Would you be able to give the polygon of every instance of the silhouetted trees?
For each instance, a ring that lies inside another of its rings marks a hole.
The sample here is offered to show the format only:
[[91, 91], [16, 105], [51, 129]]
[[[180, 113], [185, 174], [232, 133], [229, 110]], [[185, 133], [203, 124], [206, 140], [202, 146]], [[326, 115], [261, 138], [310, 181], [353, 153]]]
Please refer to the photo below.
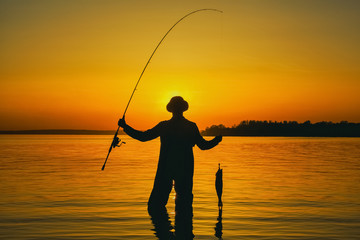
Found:
[[311, 123], [310, 121], [306, 121], [303, 123], [299, 123], [295, 121], [274, 122], [272, 121], [259, 121], [252, 120], [248, 121], [243, 121], [239, 124], [232, 127], [226, 127], [222, 124], [209, 127], [202, 131], [202, 135], [207, 136], [214, 136], [218, 135], [229, 136], [311, 136], [334, 137], [360, 137], [360, 123], [352, 123], [345, 121], [337, 123], [328, 122], [322, 121], [324, 122]]

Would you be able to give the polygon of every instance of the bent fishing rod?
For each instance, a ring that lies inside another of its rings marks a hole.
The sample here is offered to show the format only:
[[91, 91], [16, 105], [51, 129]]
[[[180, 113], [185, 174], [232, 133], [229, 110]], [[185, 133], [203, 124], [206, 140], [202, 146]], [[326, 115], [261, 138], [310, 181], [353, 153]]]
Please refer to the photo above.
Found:
[[[184, 19], [191, 15], [201, 11], [214, 11], [218, 12], [223, 13], [223, 12], [217, 9], [200, 9], [189, 13], [184, 16], [177, 21], [166, 33], [162, 38], [152, 53], [141, 73], [138, 79], [127, 104], [123, 114], [122, 119], [124, 119], [126, 113], [139, 83], [145, 71], [151, 60], [158, 48], [166, 37], [174, 27]], [[106, 164], [109, 156], [113, 148], [118, 147], [125, 143], [117, 136], [120, 128], [120, 126], [118, 126], [117, 131], [116, 131], [109, 149], [108, 152], [107, 156], [104, 163], [102, 167], [102, 170], [104, 170]]]

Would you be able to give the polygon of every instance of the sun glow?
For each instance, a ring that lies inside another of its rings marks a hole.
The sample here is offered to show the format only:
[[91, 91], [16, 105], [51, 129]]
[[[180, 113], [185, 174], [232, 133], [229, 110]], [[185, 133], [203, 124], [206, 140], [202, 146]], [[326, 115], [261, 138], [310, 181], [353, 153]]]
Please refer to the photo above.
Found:
[[[126, 114], [128, 122], [141, 129], [148, 128], [172, 115], [166, 111], [166, 105], [173, 96], [182, 96], [190, 105], [184, 116], [197, 123], [200, 129], [216, 124], [234, 125], [243, 120], [312, 121], [360, 121], [360, 97], [359, 46], [360, 33], [358, 29], [360, 18], [358, 12], [359, 5], [352, 2], [341, 3], [341, 7], [311, 2], [301, 3], [294, 1], [274, 6], [271, 1], [259, 5], [250, 1], [238, 4], [233, 1], [212, 6], [224, 10], [223, 15], [206, 12], [193, 16], [177, 26], [167, 37], [152, 60], [142, 79]], [[115, 1], [111, 4], [104, 4], [99, 1], [87, 1], [86, 5], [77, 1], [65, 5], [58, 1], [32, 1], [26, 4], [9, 1], [0, 1], [0, 8], [4, 21], [0, 21], [2, 32], [0, 66], [0, 130], [44, 129], [49, 128], [98, 129], [113, 129], [118, 117], [122, 115], [138, 77], [151, 53], [165, 31], [190, 9], [197, 9], [201, 4], [196, 1], [184, 1], [176, 8], [169, 2], [169, 8], [139, 8], [133, 1]], [[165, 2], [158, 1], [163, 7]]]

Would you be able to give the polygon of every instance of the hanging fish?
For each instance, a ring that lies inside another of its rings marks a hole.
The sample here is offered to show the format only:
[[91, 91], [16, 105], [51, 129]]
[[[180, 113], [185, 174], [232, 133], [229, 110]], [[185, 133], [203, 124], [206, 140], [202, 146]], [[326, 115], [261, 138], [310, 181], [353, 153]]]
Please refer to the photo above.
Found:
[[217, 172], [216, 171], [216, 175], [215, 186], [218, 198], [218, 206], [221, 207], [222, 207], [222, 198], [221, 200], [222, 194], [223, 186], [222, 171], [224, 170], [220, 169], [220, 162], [219, 164], [219, 168]]

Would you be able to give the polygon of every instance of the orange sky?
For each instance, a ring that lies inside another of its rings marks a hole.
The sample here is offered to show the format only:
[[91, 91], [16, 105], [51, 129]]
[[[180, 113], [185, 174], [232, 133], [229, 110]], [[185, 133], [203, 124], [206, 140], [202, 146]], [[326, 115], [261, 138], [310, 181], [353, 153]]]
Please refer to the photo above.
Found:
[[189, 103], [190, 107], [185, 116], [198, 123], [200, 129], [219, 123], [231, 126], [243, 120], [256, 120], [335, 121], [347, 120], [354, 122], [360, 122], [360, 6], [360, 1], [272, 1], [237, 1], [233, 0], [213, 1], [209, 0], [189, 1], [56, 1], [25, 1], [0, 1], [0, 130], [43, 129], [116, 129], [117, 120], [121, 116], [140, 73], [157, 43], [171, 26], [181, 17], [194, 10], [204, 8], [216, 8], [222, 10], [223, 14], [212, 12], [200, 12], [191, 16], [176, 26], [158, 50], [144, 75], [136, 92], [127, 114], [127, 122], [137, 128], [142, 129], [150, 128], [158, 122], [171, 117], [164, 107], [173, 95], [182, 95]]

